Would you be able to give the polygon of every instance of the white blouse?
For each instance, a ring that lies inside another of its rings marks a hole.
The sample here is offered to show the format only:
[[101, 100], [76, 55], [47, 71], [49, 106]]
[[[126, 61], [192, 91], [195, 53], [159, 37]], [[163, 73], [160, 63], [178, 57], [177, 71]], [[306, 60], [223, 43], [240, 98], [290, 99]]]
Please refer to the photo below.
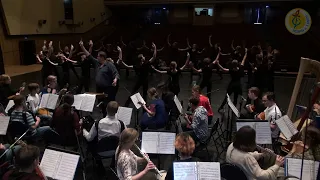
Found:
[[[131, 180], [132, 178], [132, 176], [136, 175], [138, 172], [137, 165], [137, 161], [139, 157], [134, 154], [131, 150], [122, 150], [116, 158], [117, 174], [119, 179], [122, 180]], [[119, 146], [116, 151], [116, 156], [118, 151]]]

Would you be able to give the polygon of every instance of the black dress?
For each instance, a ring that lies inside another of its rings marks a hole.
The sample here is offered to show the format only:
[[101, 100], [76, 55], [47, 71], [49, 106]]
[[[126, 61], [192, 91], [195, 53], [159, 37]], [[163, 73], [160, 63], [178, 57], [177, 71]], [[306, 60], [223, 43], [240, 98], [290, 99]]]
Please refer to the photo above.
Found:
[[178, 70], [174, 72], [170, 70], [167, 71], [167, 73], [169, 76], [168, 84], [169, 90], [170, 91], [174, 93], [174, 94], [178, 96], [179, 92], [180, 92], [179, 77], [181, 74], [181, 72], [178, 68]]
[[202, 69], [202, 72], [203, 76], [202, 80], [200, 84], [200, 88], [202, 89], [206, 87], [207, 87], [207, 92], [206, 96], [210, 99], [209, 100], [211, 99], [212, 83], [212, 77], [214, 65], [211, 62], [209, 65], [205, 65]]

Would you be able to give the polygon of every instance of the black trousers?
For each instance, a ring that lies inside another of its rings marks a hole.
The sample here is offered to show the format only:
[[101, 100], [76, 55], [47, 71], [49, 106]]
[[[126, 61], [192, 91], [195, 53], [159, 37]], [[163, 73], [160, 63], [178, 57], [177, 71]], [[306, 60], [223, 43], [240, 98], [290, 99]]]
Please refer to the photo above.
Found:
[[[206, 95], [209, 99], [211, 103], [211, 98], [212, 84], [211, 80], [209, 80], [203, 79], [201, 83], [200, 84], [200, 88], [201, 90], [206, 87], [207, 87], [207, 93]], [[203, 78], [205, 78], [204, 76]]]
[[[236, 107], [237, 105], [238, 96], [242, 94], [242, 86], [240, 82], [234, 82], [236, 83], [231, 82], [228, 87], [227, 91], [227, 95], [228, 93], [230, 97], [233, 93], [234, 97], [233, 102]], [[227, 102], [227, 96], [225, 96], [225, 98], [221, 105], [220, 105], [219, 109], [222, 109], [225, 105]]]
[[[131, 95], [135, 94], [139, 89], [142, 85], [143, 91], [143, 97], [145, 101], [147, 98], [148, 84], [148, 80], [146, 79], [144, 80], [138, 79], [131, 92]], [[131, 101], [130, 97], [128, 97], [127, 102], [126, 100], [125, 106], [128, 107], [130, 105]]]
[[89, 92], [90, 82], [90, 77], [88, 76], [83, 76], [80, 78], [80, 82], [77, 90], [77, 95], [78, 93], [79, 95], [84, 87], [85, 92]]
[[102, 93], [107, 94], [107, 97], [102, 99], [99, 99], [98, 101], [99, 103], [103, 102], [101, 106], [102, 111], [104, 118], [107, 114], [106, 110], [107, 104], [111, 101], [115, 101], [116, 93], [116, 87], [112, 86], [104, 87], [96, 86], [96, 92], [98, 93]]

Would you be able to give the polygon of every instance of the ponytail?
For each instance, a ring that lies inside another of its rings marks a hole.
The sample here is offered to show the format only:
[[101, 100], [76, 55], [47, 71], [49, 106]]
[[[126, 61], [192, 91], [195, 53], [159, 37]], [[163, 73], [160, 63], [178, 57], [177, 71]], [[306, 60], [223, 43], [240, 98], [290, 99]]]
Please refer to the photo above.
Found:
[[118, 150], [116, 154], [115, 161], [115, 165], [117, 168], [117, 164], [120, 153], [122, 149], [122, 144], [120, 141], [118, 145]]

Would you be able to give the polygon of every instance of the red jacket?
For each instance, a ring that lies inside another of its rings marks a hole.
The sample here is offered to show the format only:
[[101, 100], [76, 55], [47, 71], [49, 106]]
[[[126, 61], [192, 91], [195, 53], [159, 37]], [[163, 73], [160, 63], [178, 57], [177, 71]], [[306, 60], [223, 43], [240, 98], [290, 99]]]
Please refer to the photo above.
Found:
[[213, 116], [213, 113], [211, 105], [208, 98], [206, 96], [202, 95], [200, 95], [199, 97], [200, 103], [199, 101], [199, 106], [202, 106], [207, 110], [208, 116]]

